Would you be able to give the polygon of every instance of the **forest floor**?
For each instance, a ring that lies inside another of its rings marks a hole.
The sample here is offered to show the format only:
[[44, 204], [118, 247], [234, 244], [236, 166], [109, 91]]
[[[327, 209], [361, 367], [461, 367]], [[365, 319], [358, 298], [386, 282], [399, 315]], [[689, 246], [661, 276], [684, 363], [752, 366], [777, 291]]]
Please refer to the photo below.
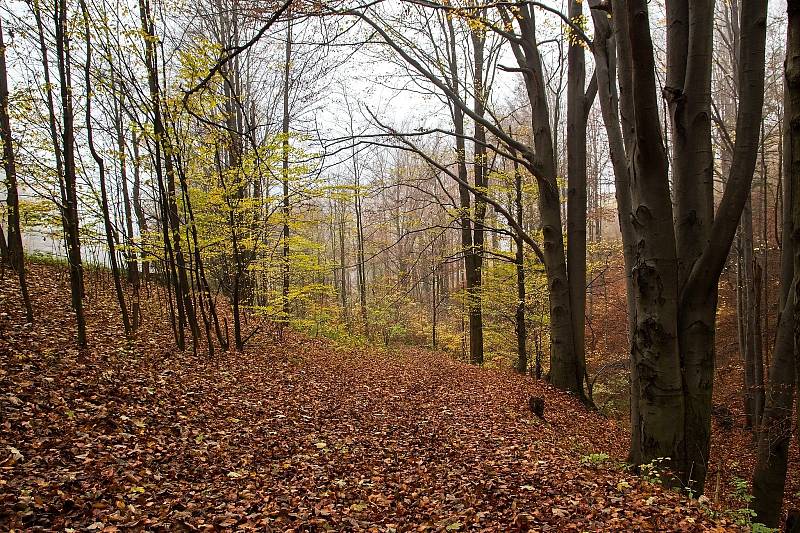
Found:
[[[744, 366], [739, 354], [737, 327], [735, 284], [735, 271], [725, 270], [719, 286], [719, 298], [716, 325], [716, 354], [713, 401], [712, 438], [705, 495], [716, 506], [728, 509], [741, 509], [746, 507], [749, 499], [749, 484], [756, 460], [756, 449], [753, 432], [745, 427], [744, 396]], [[628, 361], [626, 330], [619, 325], [626, 323], [625, 278], [620, 261], [610, 266], [600, 291], [589, 299], [592, 318], [587, 336], [590, 376], [597, 379], [595, 397], [599, 408], [624, 426], [628, 425], [627, 415], [629, 399], [626, 376], [612, 365], [613, 371], [603, 373], [609, 363]], [[788, 509], [800, 511], [800, 435], [795, 434], [790, 451], [788, 473], [784, 497], [784, 519]], [[764, 310], [768, 318], [765, 338], [768, 345], [765, 367], [769, 367], [769, 357], [774, 339], [778, 313], [777, 302], [773, 300]], [[769, 294], [778, 295], [779, 260], [777, 256], [770, 259], [771, 270]]]
[[[37, 321], [25, 326], [13, 276], [0, 277], [0, 529], [102, 531], [139, 530], [382, 531], [668, 531], [737, 530], [729, 516], [717, 511], [715, 519], [697, 502], [625, 471], [621, 464], [628, 441], [623, 428], [540, 382], [498, 370], [483, 370], [422, 349], [351, 349], [288, 332], [282, 340], [266, 332], [253, 339], [245, 353], [194, 354], [175, 350], [169, 323], [152, 299], [144, 310], [145, 320], [132, 346], [125, 344], [110, 286], [102, 273], [87, 273], [89, 348], [76, 350], [66, 271], [56, 267], [32, 263], [29, 274]], [[526, 400], [533, 394], [545, 398], [544, 421], [529, 413]]]

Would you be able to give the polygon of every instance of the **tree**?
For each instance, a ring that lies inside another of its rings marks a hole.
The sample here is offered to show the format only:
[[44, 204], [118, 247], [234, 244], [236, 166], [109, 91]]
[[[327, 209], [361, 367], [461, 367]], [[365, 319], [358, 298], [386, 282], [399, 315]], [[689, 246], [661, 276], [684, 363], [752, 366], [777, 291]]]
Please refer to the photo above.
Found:
[[[184, 349], [184, 329], [188, 320], [192, 335], [193, 348], [196, 352], [200, 336], [193, 304], [186, 260], [181, 247], [181, 232], [176, 181], [179, 177], [175, 168], [175, 155], [164, 119], [158, 69], [158, 58], [156, 47], [157, 38], [148, 0], [139, 0], [139, 11], [145, 50], [145, 64], [148, 75], [148, 84], [155, 142], [157, 146], [155, 153], [155, 168], [158, 181], [159, 193], [162, 199], [162, 224], [164, 241], [175, 292], [175, 300], [178, 316], [176, 335], [179, 348]], [[182, 193], [186, 185], [181, 183]]]
[[[714, 209], [710, 128], [710, 83], [713, 23], [713, 2], [673, 2], [667, 4], [667, 82], [664, 93], [672, 115], [672, 150], [675, 208], [671, 197], [668, 159], [660, 126], [655, 77], [655, 61], [647, 2], [612, 2], [613, 17], [619, 32], [620, 88], [623, 131], [630, 123], [630, 137], [625, 153], [629, 164], [632, 232], [625, 246], [635, 246], [632, 267], [632, 399], [633, 434], [631, 458], [638, 465], [660, 457], [670, 457], [672, 467], [692, 490], [702, 492], [709, 449], [711, 396], [713, 384], [715, 318], [718, 280], [728, 254], [752, 181], [758, 146], [758, 130], [751, 125], [760, 121], [763, 97], [766, 1], [751, 1], [742, 3], [741, 67], [739, 79], [740, 106], [737, 121], [732, 171], [716, 213]], [[676, 415], [684, 423], [674, 424]]]
[[120, 310], [125, 336], [130, 338], [132, 329], [126, 304], [117, 259], [116, 247], [114, 239], [114, 230], [109, 205], [107, 190], [105, 161], [95, 147], [92, 122], [92, 79], [93, 75], [91, 62], [92, 52], [91, 30], [89, 12], [85, 0], [80, 0], [80, 6], [83, 19], [85, 35], [85, 57], [84, 70], [86, 97], [85, 115], [87, 136], [87, 141], [91, 155], [97, 166], [99, 175], [101, 196], [100, 204], [104, 225], [109, 261], [114, 282], [115, 292]]
[[33, 312], [27, 285], [20, 225], [19, 202], [13, 139], [9, 114], [9, 96], [8, 78], [6, 64], [6, 48], [3, 33], [2, 22], [0, 18], [0, 139], [3, 144], [3, 163], [7, 196], [8, 224], [8, 239], [3, 238], [3, 249], [8, 251], [3, 254], [3, 260], [7, 257], [8, 263], [17, 273], [26, 314], [27, 322], [33, 322]]
[[[54, 7], [54, 15], [57, 63], [60, 83], [60, 100], [62, 117], [61, 146], [54, 146], [55, 151], [63, 153], [62, 216], [66, 237], [67, 257], [69, 264], [72, 307], [76, 314], [78, 346], [85, 347], [87, 343], [85, 318], [83, 304], [84, 291], [83, 264], [81, 253], [75, 155], [75, 135], [73, 101], [73, 89], [71, 77], [71, 59], [68, 20], [69, 16], [66, 0], [57, 0]], [[43, 55], [43, 64], [47, 57]]]
[[753, 476], [753, 506], [757, 520], [770, 527], [778, 526], [786, 478], [789, 447], [791, 443], [793, 399], [800, 339], [800, 238], [800, 0], [788, 0], [787, 5], [788, 24], [784, 78], [784, 194], [782, 268], [781, 273], [781, 309], [766, 392], [766, 399], [761, 432], [758, 437], [758, 457]]
[[[513, 3], [513, 12], [503, 4], [496, 7], [501, 20], [500, 26], [476, 17], [463, 8], [432, 2], [422, 2], [421, 5], [453, 15], [464, 16], [502, 36], [511, 48], [517, 63], [516, 67], [500, 67], [506, 70], [522, 73], [528, 102], [531, 108], [531, 129], [533, 133], [533, 144], [528, 144], [513, 138], [500, 125], [476, 112], [452, 85], [424, 64], [424, 59], [405, 47], [400, 39], [393, 37], [379, 22], [373, 13], [357, 10], [346, 12], [358, 17], [371, 27], [412, 69], [440, 91], [448, 99], [457, 116], [462, 114], [485, 127], [506, 149], [494, 146], [492, 150], [508, 155], [507, 148], [512, 148], [519, 153], [518, 161], [536, 180], [539, 189], [538, 204], [543, 242], [541, 247], [533, 240], [525, 239], [528, 244], [534, 246], [537, 255], [543, 260], [548, 277], [548, 291], [550, 302], [551, 380], [557, 387], [573, 392], [583, 398], [584, 360], [585, 354], [576, 352], [575, 335], [562, 222], [560, 193], [557, 181], [557, 169], [546, 87], [537, 37], [534, 5], [527, 2]], [[468, 185], [462, 172], [453, 178], [463, 186]], [[456, 125], [455, 137], [457, 141], [464, 138]], [[586, 36], [574, 25], [570, 25], [582, 39]], [[519, 221], [515, 221], [515, 231], [521, 229]], [[467, 187], [474, 195], [475, 187]]]

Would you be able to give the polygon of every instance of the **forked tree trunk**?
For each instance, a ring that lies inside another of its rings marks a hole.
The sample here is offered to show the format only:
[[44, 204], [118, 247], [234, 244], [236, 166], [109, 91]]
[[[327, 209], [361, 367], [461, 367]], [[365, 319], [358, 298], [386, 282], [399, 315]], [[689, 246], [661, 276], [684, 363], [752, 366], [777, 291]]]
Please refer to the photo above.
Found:
[[[542, 249], [548, 287], [551, 349], [550, 354], [550, 380], [559, 389], [570, 391], [585, 400], [583, 384], [584, 374], [581, 362], [583, 355], [575, 352], [574, 325], [570, 294], [570, 282], [567, 270], [562, 223], [560, 195], [556, 177], [557, 171], [542, 63], [537, 41], [534, 7], [522, 4], [515, 13], [522, 40], [510, 42], [519, 67], [527, 73], [524, 77], [527, 96], [531, 106], [531, 125], [533, 133], [533, 150], [524, 153], [527, 169], [537, 178], [538, 190], [538, 203], [543, 241]], [[502, 11], [507, 24], [511, 23], [510, 16]]]
[[[635, 253], [631, 270], [633, 291], [632, 380], [633, 435], [630, 458], [638, 465], [665, 456], [683, 483], [696, 493], [703, 491], [709, 450], [714, 334], [718, 280], [736, 230], [737, 221], [749, 193], [757, 153], [758, 131], [751, 124], [760, 122], [763, 95], [766, 1], [748, 1], [743, 8], [742, 68], [739, 80], [740, 107], [737, 122], [733, 165], [717, 215], [713, 218], [712, 156], [710, 141], [710, 81], [714, 3], [677, 1], [667, 5], [668, 73], [665, 92], [672, 114], [675, 202], [673, 211], [667, 159], [659, 122], [659, 104], [656, 96], [655, 63], [646, 1], [629, 2], [613, 1], [615, 13], [623, 9], [627, 16], [618, 46], [620, 51], [620, 88], [630, 82], [630, 107], [634, 112], [631, 142], [626, 141], [630, 172], [631, 212]], [[622, 113], [623, 131], [627, 131], [624, 109]], [[630, 57], [630, 77], [626, 63]]]
[[[741, 4], [740, 64], [738, 78], [739, 100], [732, 163], [723, 196], [715, 215], [713, 211], [713, 188], [710, 168], [713, 164], [709, 144], [705, 145], [705, 136], [688, 146], [690, 154], [700, 148], [705, 155], [696, 163], [699, 168], [685, 182], [696, 187], [701, 176], [709, 182], [702, 181], [694, 196], [706, 195], [706, 199], [695, 205], [696, 209], [705, 209], [708, 214], [704, 218], [683, 207], [675, 223], [684, 230], [678, 248], [684, 267], [694, 262], [681, 288], [680, 326], [679, 330], [686, 401], [686, 460], [682, 474], [683, 479], [697, 494], [703, 491], [710, 448], [711, 408], [714, 368], [715, 322], [718, 282], [736, 232], [736, 223], [749, 196], [758, 153], [760, 130], [752, 125], [761, 123], [763, 109], [767, 2], [763, 0], [749, 0]], [[711, 38], [698, 30], [690, 30], [690, 43], [699, 40], [701, 45], [690, 44], [687, 65], [687, 87], [693, 71], [692, 59], [710, 47]], [[700, 9], [699, 19], [690, 22], [712, 25], [713, 5], [707, 9], [692, 1], [688, 12], [692, 18]], [[709, 112], [703, 78], [702, 92], [697, 88], [698, 99], [704, 102], [693, 122], [701, 124], [706, 132], [705, 117]], [[704, 238], [704, 246], [695, 261], [696, 247], [690, 241], [697, 238]], [[711, 225], [710, 231], [688, 228], [698, 224]], [[710, 71], [710, 49], [707, 62]], [[684, 206], [693, 204], [685, 199]]]

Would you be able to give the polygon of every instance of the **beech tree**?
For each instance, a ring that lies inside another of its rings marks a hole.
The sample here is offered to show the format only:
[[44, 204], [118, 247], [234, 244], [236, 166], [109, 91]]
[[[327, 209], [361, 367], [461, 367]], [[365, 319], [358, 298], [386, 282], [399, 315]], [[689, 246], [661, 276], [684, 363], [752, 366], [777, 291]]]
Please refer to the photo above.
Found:
[[[711, 455], [712, 407], [720, 316], [728, 320], [736, 297], [746, 412], [759, 455], [753, 486], [760, 520], [777, 515], [785, 485], [796, 364], [797, 311], [796, 2], [790, 2], [784, 94], [775, 85], [777, 48], [767, 63], [767, 0], [666, 0], [570, 0], [563, 3], [412, 0], [390, 2], [311, 4], [290, 0], [264, 6], [229, 0], [202, 1], [188, 16], [161, 0], [132, 0], [119, 8], [103, 0], [61, 0], [49, 5], [32, 0], [0, 25], [0, 51], [8, 19], [15, 32], [9, 74], [0, 55], [0, 110], [8, 217], [0, 228], [0, 253], [17, 275], [30, 320], [22, 245], [27, 189], [58, 211], [80, 346], [87, 344], [83, 304], [99, 293], [90, 280], [106, 278], [116, 298], [121, 329], [132, 342], [153, 299], [171, 325], [176, 349], [246, 352], [249, 340], [268, 330], [284, 340], [290, 328], [356, 343], [431, 345], [469, 363], [547, 376], [552, 384], [591, 405], [600, 389], [590, 377], [611, 370], [620, 399], [630, 378], [630, 461], [638, 467], [664, 459], [673, 479], [696, 495], [703, 492]], [[602, 248], [615, 275], [607, 283], [594, 246], [610, 229], [602, 215], [615, 210], [621, 237]], [[602, 318], [586, 293], [600, 286], [619, 289], [619, 306]], [[16, 65], [17, 38], [38, 52], [36, 65]], [[770, 276], [770, 254], [782, 243], [780, 294]], [[769, 313], [780, 296], [778, 330], [772, 355]], [[608, 333], [627, 339], [605, 352], [596, 341]], [[778, 95], [786, 99], [783, 144], [774, 141], [781, 115]], [[323, 86], [329, 75], [341, 88], [341, 99]], [[609, 332], [595, 329], [597, 318], [614, 320]], [[782, 157], [785, 168], [779, 182], [774, 168]], [[92, 269], [84, 296], [84, 262]], [[771, 370], [763, 380], [761, 353]], [[359, 68], [338, 69], [347, 60]]]
[[[617, 120], [613, 90], [604, 88], [600, 98], [615, 160], [615, 174], [627, 173], [628, 189], [617, 190], [621, 220], [626, 216], [631, 221], [621, 223], [630, 275], [632, 422], [631, 460], [638, 465], [660, 458], [670, 458], [671, 466], [694, 492], [702, 492], [709, 453], [714, 360], [714, 338], [718, 280], [734, 238], [740, 215], [749, 194], [758, 151], [759, 131], [751, 126], [760, 122], [764, 90], [764, 53], [766, 33], [766, 1], [742, 1], [740, 50], [739, 105], [731, 171], [718, 207], [714, 208], [710, 119], [710, 95], [714, 2], [668, 2], [666, 6], [667, 44], [667, 77], [663, 95], [669, 107], [671, 119], [672, 176], [660, 122], [655, 73], [655, 56], [647, 2], [611, 2], [612, 18], [617, 31], [617, 51], [619, 66], [620, 114]], [[607, 45], [598, 64], [610, 65]], [[597, 4], [594, 9], [608, 9], [607, 4]], [[674, 206], [670, 184], [674, 186]], [[623, 171], [622, 161], [629, 163]]]
[[[531, 113], [532, 144], [512, 137], [493, 119], [495, 115], [476, 111], [450, 83], [424, 62], [425, 58], [409, 49], [406, 43], [392, 35], [371, 11], [356, 9], [344, 12], [361, 19], [416, 72], [445, 95], [457, 115], [462, 114], [487, 130], [503, 148], [496, 146], [492, 149], [508, 157], [510, 148], [520, 154], [516, 159], [536, 180], [538, 188], [538, 208], [543, 239], [541, 245], [526, 234], [526, 240], [543, 262], [548, 276], [548, 292], [550, 303], [550, 334], [551, 350], [550, 379], [558, 387], [584, 397], [585, 355], [575, 339], [583, 336], [575, 331], [584, 327], [582, 314], [573, 312], [562, 218], [560, 189], [557, 182], [557, 168], [549, 107], [541, 55], [537, 38], [535, 10], [541, 3], [521, 2], [494, 6], [499, 19], [497, 23], [481, 16], [474, 6], [468, 5], [463, 7], [431, 2], [414, 2], [427, 8], [445, 12], [449, 16], [460, 16], [501, 36], [511, 49], [517, 65], [513, 67], [499, 66], [506, 70], [521, 73]], [[453, 178], [484, 202], [480, 184], [476, 188], [469, 185], [463, 172]], [[570, 28], [576, 39], [588, 40], [580, 27], [570, 22]], [[588, 113], [583, 97], [572, 112]], [[585, 283], [573, 285], [582, 296], [576, 300], [585, 300]], [[506, 211], [515, 231], [521, 231], [520, 222]], [[585, 224], [585, 191], [584, 207], [580, 210], [581, 200], [577, 199], [572, 211], [582, 211]], [[576, 241], [576, 258], [585, 253], [585, 241], [582, 249]], [[579, 223], [575, 223], [573, 236], [579, 241]], [[455, 135], [456, 140], [463, 138], [457, 125]], [[590, 84], [585, 100], [593, 98]], [[577, 191], [581, 178], [574, 175]], [[576, 64], [574, 75], [580, 77], [580, 69]], [[572, 151], [577, 162], [581, 159], [579, 153]], [[585, 229], [580, 234], [585, 240]], [[585, 152], [582, 159], [585, 167]]]
[[783, 172], [784, 196], [781, 271], [780, 315], [766, 390], [766, 399], [761, 432], [758, 437], [758, 458], [753, 477], [753, 505], [757, 520], [770, 527], [778, 527], [786, 480], [788, 456], [791, 441], [793, 400], [800, 343], [800, 254], [800, 0], [787, 0], [788, 21], [784, 75], [784, 124], [783, 141], [784, 151]]
[[2, 24], [0, 19], [0, 140], [3, 144], [3, 166], [5, 173], [7, 219], [8, 237], [2, 236], [2, 249], [3, 253], [0, 261], [6, 261], [17, 273], [27, 319], [29, 323], [33, 321], [33, 312], [27, 286], [19, 211], [19, 200], [14, 149], [14, 144], [9, 113], [9, 91], [5, 48]]

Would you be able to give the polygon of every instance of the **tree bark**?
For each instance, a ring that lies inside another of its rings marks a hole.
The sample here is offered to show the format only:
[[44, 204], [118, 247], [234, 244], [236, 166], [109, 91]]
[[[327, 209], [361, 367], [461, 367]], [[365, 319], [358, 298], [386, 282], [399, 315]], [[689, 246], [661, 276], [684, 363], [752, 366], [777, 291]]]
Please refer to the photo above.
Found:
[[[632, 89], [630, 48], [623, 41], [617, 53], [618, 40], [614, 32], [625, 39], [627, 34], [627, 19], [623, 5], [618, 2], [612, 3], [612, 19], [615, 32], [605, 11], [597, 9], [600, 0], [596, 0], [590, 4], [595, 30], [595, 40], [592, 49], [595, 61], [595, 73], [598, 85], [598, 99], [609, 142], [609, 153], [614, 174], [618, 221], [623, 243], [623, 258], [626, 275], [627, 338], [629, 351], [632, 345], [636, 309], [631, 274], [634, 266], [635, 254], [630, 187], [630, 179], [628, 163], [633, 144], [632, 105], [631, 99]], [[630, 390], [631, 442], [639, 442], [638, 407], [639, 386], [637, 372], [631, 372]], [[640, 459], [632, 454], [637, 448], [631, 447], [630, 461], [637, 465]], [[620, 90], [626, 97], [621, 100], [617, 90], [617, 77]]]
[[533, 133], [533, 150], [523, 154], [528, 163], [528, 170], [536, 177], [539, 190], [538, 203], [543, 240], [543, 254], [547, 280], [550, 311], [550, 381], [558, 388], [573, 392], [584, 400], [583, 375], [580, 362], [583, 355], [575, 352], [574, 326], [570, 296], [570, 282], [567, 271], [562, 224], [560, 196], [556, 177], [557, 171], [542, 64], [537, 42], [534, 12], [530, 5], [519, 6], [517, 17], [521, 38], [519, 42], [512, 42], [512, 49], [519, 65], [526, 73], [524, 77], [527, 95], [531, 106], [531, 125]]
[[[685, 423], [687, 440], [686, 445], [687, 460], [683, 477], [686, 483], [691, 478], [693, 491], [702, 492], [710, 448], [711, 408], [714, 367], [714, 339], [718, 281], [736, 232], [737, 221], [749, 196], [758, 152], [759, 129], [752, 125], [761, 123], [764, 94], [766, 23], [767, 4], [765, 0], [743, 1], [741, 13], [740, 64], [737, 78], [739, 99], [732, 164], [724, 192], [715, 217], [695, 215], [683, 208], [675, 222], [683, 227], [682, 236], [684, 244], [679, 246], [684, 267], [695, 261], [681, 289], [680, 323], [679, 327], [687, 411]], [[687, 147], [702, 150], [702, 158], [697, 161], [699, 174], [685, 182], [687, 187], [706, 176], [705, 166], [713, 165], [713, 158], [706, 154], [705, 142]], [[705, 194], [711, 197], [696, 205], [697, 209], [713, 209], [713, 189], [703, 181], [695, 195]], [[690, 16], [694, 17], [694, 10], [701, 9], [697, 23], [711, 25], [711, 14], [693, 1], [690, 5]], [[710, 112], [705, 103], [705, 77], [701, 88], [693, 89], [706, 111], [698, 110], [701, 116]], [[701, 55], [705, 55], [707, 35], [697, 29]], [[692, 238], [702, 238], [705, 244], [698, 258], [696, 246], [686, 241]], [[687, 87], [692, 87], [690, 76], [696, 69], [687, 67]], [[710, 232], [700, 229], [696, 223], [711, 224]], [[695, 47], [690, 45], [689, 67]], [[705, 132], [705, 119], [699, 119]], [[689, 199], [685, 205], [692, 205]]]
[[[515, 313], [515, 330], [517, 342], [517, 359], [515, 367], [516, 371], [521, 374], [526, 374], [528, 370], [526, 318], [526, 294], [524, 260], [524, 242], [518, 234], [514, 240], [515, 248], [516, 281], [517, 285], [517, 301]], [[522, 175], [516, 162], [514, 163], [515, 193], [514, 202], [516, 211], [517, 220], [523, 220]]]
[[75, 159], [74, 118], [72, 97], [70, 44], [67, 24], [68, 14], [66, 0], [57, 0], [54, 16], [57, 60], [60, 82], [60, 95], [62, 111], [62, 124], [61, 145], [63, 156], [64, 185], [62, 202], [63, 206], [62, 216], [64, 223], [66, 238], [67, 257], [69, 264], [72, 307], [76, 314], [77, 334], [77, 345], [84, 348], [87, 344], [85, 319], [83, 305], [84, 289], [80, 239]]
[[[766, 2], [753, 0], [743, 7], [742, 57], [739, 91], [741, 98], [732, 171], [715, 219], [713, 215], [712, 156], [710, 145], [710, 80], [712, 41], [713, 3], [677, 1], [667, 5], [668, 71], [665, 93], [672, 119], [675, 196], [674, 211], [670, 194], [668, 164], [661, 130], [654, 72], [655, 65], [646, 1], [626, 2], [627, 26], [619, 44], [621, 63], [629, 56], [634, 135], [628, 149], [632, 206], [633, 242], [637, 250], [632, 268], [635, 312], [632, 357], [632, 378], [634, 418], [631, 459], [638, 464], [666, 456], [683, 483], [696, 493], [703, 491], [709, 447], [714, 335], [718, 280], [736, 230], [737, 222], [750, 189], [757, 152], [758, 131], [751, 124], [760, 122], [763, 97]], [[620, 66], [620, 87], [627, 83], [627, 66]], [[676, 416], [684, 420], [681, 428], [674, 423]]]
[[628, 47], [632, 61], [632, 98], [635, 109], [634, 134], [631, 150], [631, 201], [633, 232], [636, 249], [631, 273], [635, 310], [632, 344], [632, 369], [638, 381], [636, 423], [639, 435], [631, 444], [631, 455], [638, 462], [648, 462], [658, 458], [670, 458], [672, 467], [679, 470], [683, 455], [684, 428], [674, 420], [683, 417], [684, 405], [677, 334], [678, 306], [677, 260], [668, 177], [668, 165], [659, 124], [659, 108], [656, 96], [655, 67], [646, 0], [627, 1]]
[[283, 260], [282, 279], [282, 324], [288, 322], [289, 316], [290, 264], [290, 247], [289, 243], [290, 233], [289, 219], [290, 215], [289, 178], [289, 156], [290, 148], [289, 137], [290, 115], [289, 104], [291, 53], [292, 55], [292, 23], [290, 18], [288, 23], [285, 50], [285, 59], [283, 82], [283, 99], [282, 132], [283, 137], [282, 148], [282, 210], [283, 214], [282, 247]]
[[[471, 291], [468, 295], [471, 303], [470, 310], [470, 363], [482, 366], [484, 360], [483, 337], [482, 290], [482, 273], [485, 236], [485, 223], [487, 204], [479, 197], [475, 197], [474, 226], [472, 242], [473, 276]], [[473, 49], [473, 69], [474, 113], [481, 118], [485, 117], [485, 102], [489, 92], [484, 85], [484, 64], [485, 32], [481, 27], [471, 30]], [[486, 192], [488, 188], [488, 178], [486, 140], [486, 130], [480, 121], [476, 121], [474, 127], [474, 143], [473, 147], [474, 157], [473, 171], [475, 187]]]
[[139, 138], [134, 130], [132, 134], [133, 176], [132, 194], [133, 208], [137, 221], [142, 247], [139, 254], [142, 265], [142, 277], [146, 286], [149, 280], [150, 268], [150, 260], [144, 248], [144, 240], [149, 231], [147, 222], [141, 197], [141, 179], [139, 151]]
[[[181, 246], [181, 237], [180, 218], [177, 201], [176, 176], [173, 159], [174, 155], [162, 113], [156, 49], [155, 48], [156, 37], [147, 0], [139, 0], [139, 6], [142, 29], [145, 35], [145, 59], [148, 75], [148, 83], [153, 115], [153, 130], [155, 141], [160, 147], [163, 158], [165, 181], [162, 176], [160, 163], [156, 162], [156, 172], [159, 179], [159, 187], [165, 195], [164, 204], [165, 218], [162, 222], [164, 226], [165, 246], [171, 250], [171, 255], [174, 259], [174, 266], [169, 267], [174, 270], [176, 306], [178, 313], [178, 348], [184, 349], [183, 331], [187, 321], [192, 333], [193, 351], [197, 351], [200, 335], [191, 295], [190, 281], [188, 277], [186, 261]], [[168, 236], [171, 229], [171, 243]]]
[[[136, 251], [134, 245], [135, 236], [133, 226], [133, 215], [128, 180], [126, 146], [125, 131], [123, 125], [123, 117], [121, 108], [124, 104], [124, 93], [119, 93], [119, 98], [115, 91], [115, 126], [117, 138], [117, 149], [120, 167], [120, 177], [123, 200], [123, 206], [125, 218], [125, 229], [126, 243], [128, 248], [125, 254], [127, 261], [127, 278], [131, 285], [132, 290], [131, 307], [131, 331], [137, 331], [141, 317], [140, 294], [140, 274]], [[116, 90], [112, 81], [112, 91]]]
[[[468, 329], [469, 339], [469, 361], [474, 364], [481, 364], [483, 360], [483, 335], [480, 293], [479, 259], [476, 255], [472, 221], [470, 191], [465, 184], [468, 180], [468, 172], [466, 163], [465, 122], [465, 112], [462, 107], [451, 103], [451, 111], [454, 125], [456, 152], [456, 168], [459, 179], [459, 213], [461, 244], [463, 257], [467, 311], [469, 323]], [[450, 90], [457, 94], [461, 92], [461, 85], [456, 48], [456, 37], [452, 19], [447, 18], [447, 44]]]
[[27, 285], [20, 221], [19, 201], [13, 140], [9, 112], [9, 92], [2, 24], [0, 20], [0, 138], [3, 143], [3, 163], [7, 196], [6, 202], [8, 213], [8, 237], [3, 246], [4, 250], [3, 260], [7, 254], [9, 265], [17, 272], [27, 322], [33, 322], [33, 312]]
[[[711, 68], [712, 62], [714, 1], [694, 1], [682, 0], [667, 4], [667, 46], [668, 62], [667, 85], [663, 91], [671, 114], [673, 162], [675, 244], [678, 262], [678, 285], [679, 295], [696, 262], [709, 242], [714, 213], [713, 206], [713, 154], [711, 146]], [[685, 463], [679, 467], [684, 481], [704, 480], [709, 448], [711, 395], [713, 380], [714, 334], [717, 298], [717, 280], [714, 279], [704, 297], [680, 302], [678, 320], [679, 345], [685, 401], [684, 430], [687, 439], [684, 446]], [[702, 481], [698, 485], [689, 484], [691, 489], [702, 493]]]
[[[578, 377], [582, 381], [586, 379], [585, 340], [586, 291], [587, 185], [587, 124], [586, 101], [584, 91], [586, 80], [584, 43], [576, 36], [571, 34], [568, 52], [567, 111], [567, 271], [569, 282], [569, 294], [572, 320], [573, 338]], [[570, 0], [568, 14], [571, 20], [579, 20], [583, 13], [583, 2], [579, 0]]]
[[777, 527], [785, 488], [789, 448], [791, 443], [793, 398], [800, 341], [800, 199], [797, 194], [800, 189], [800, 0], [788, 0], [787, 5], [788, 22], [784, 84], [784, 135], [785, 167], [784, 183], [791, 184], [786, 187], [784, 199], [784, 215], [781, 290], [782, 309], [770, 369], [762, 427], [758, 442], [758, 457], [753, 478], [753, 508], [756, 513], [756, 519], [769, 527]]
[[749, 197], [743, 210], [740, 231], [742, 238], [741, 277], [742, 285], [742, 306], [740, 319], [742, 323], [745, 372], [747, 407], [746, 416], [750, 426], [757, 433], [761, 416], [763, 412], [764, 397], [763, 365], [760, 341], [760, 306], [755, 255], [754, 250], [752, 212], [752, 203]]

